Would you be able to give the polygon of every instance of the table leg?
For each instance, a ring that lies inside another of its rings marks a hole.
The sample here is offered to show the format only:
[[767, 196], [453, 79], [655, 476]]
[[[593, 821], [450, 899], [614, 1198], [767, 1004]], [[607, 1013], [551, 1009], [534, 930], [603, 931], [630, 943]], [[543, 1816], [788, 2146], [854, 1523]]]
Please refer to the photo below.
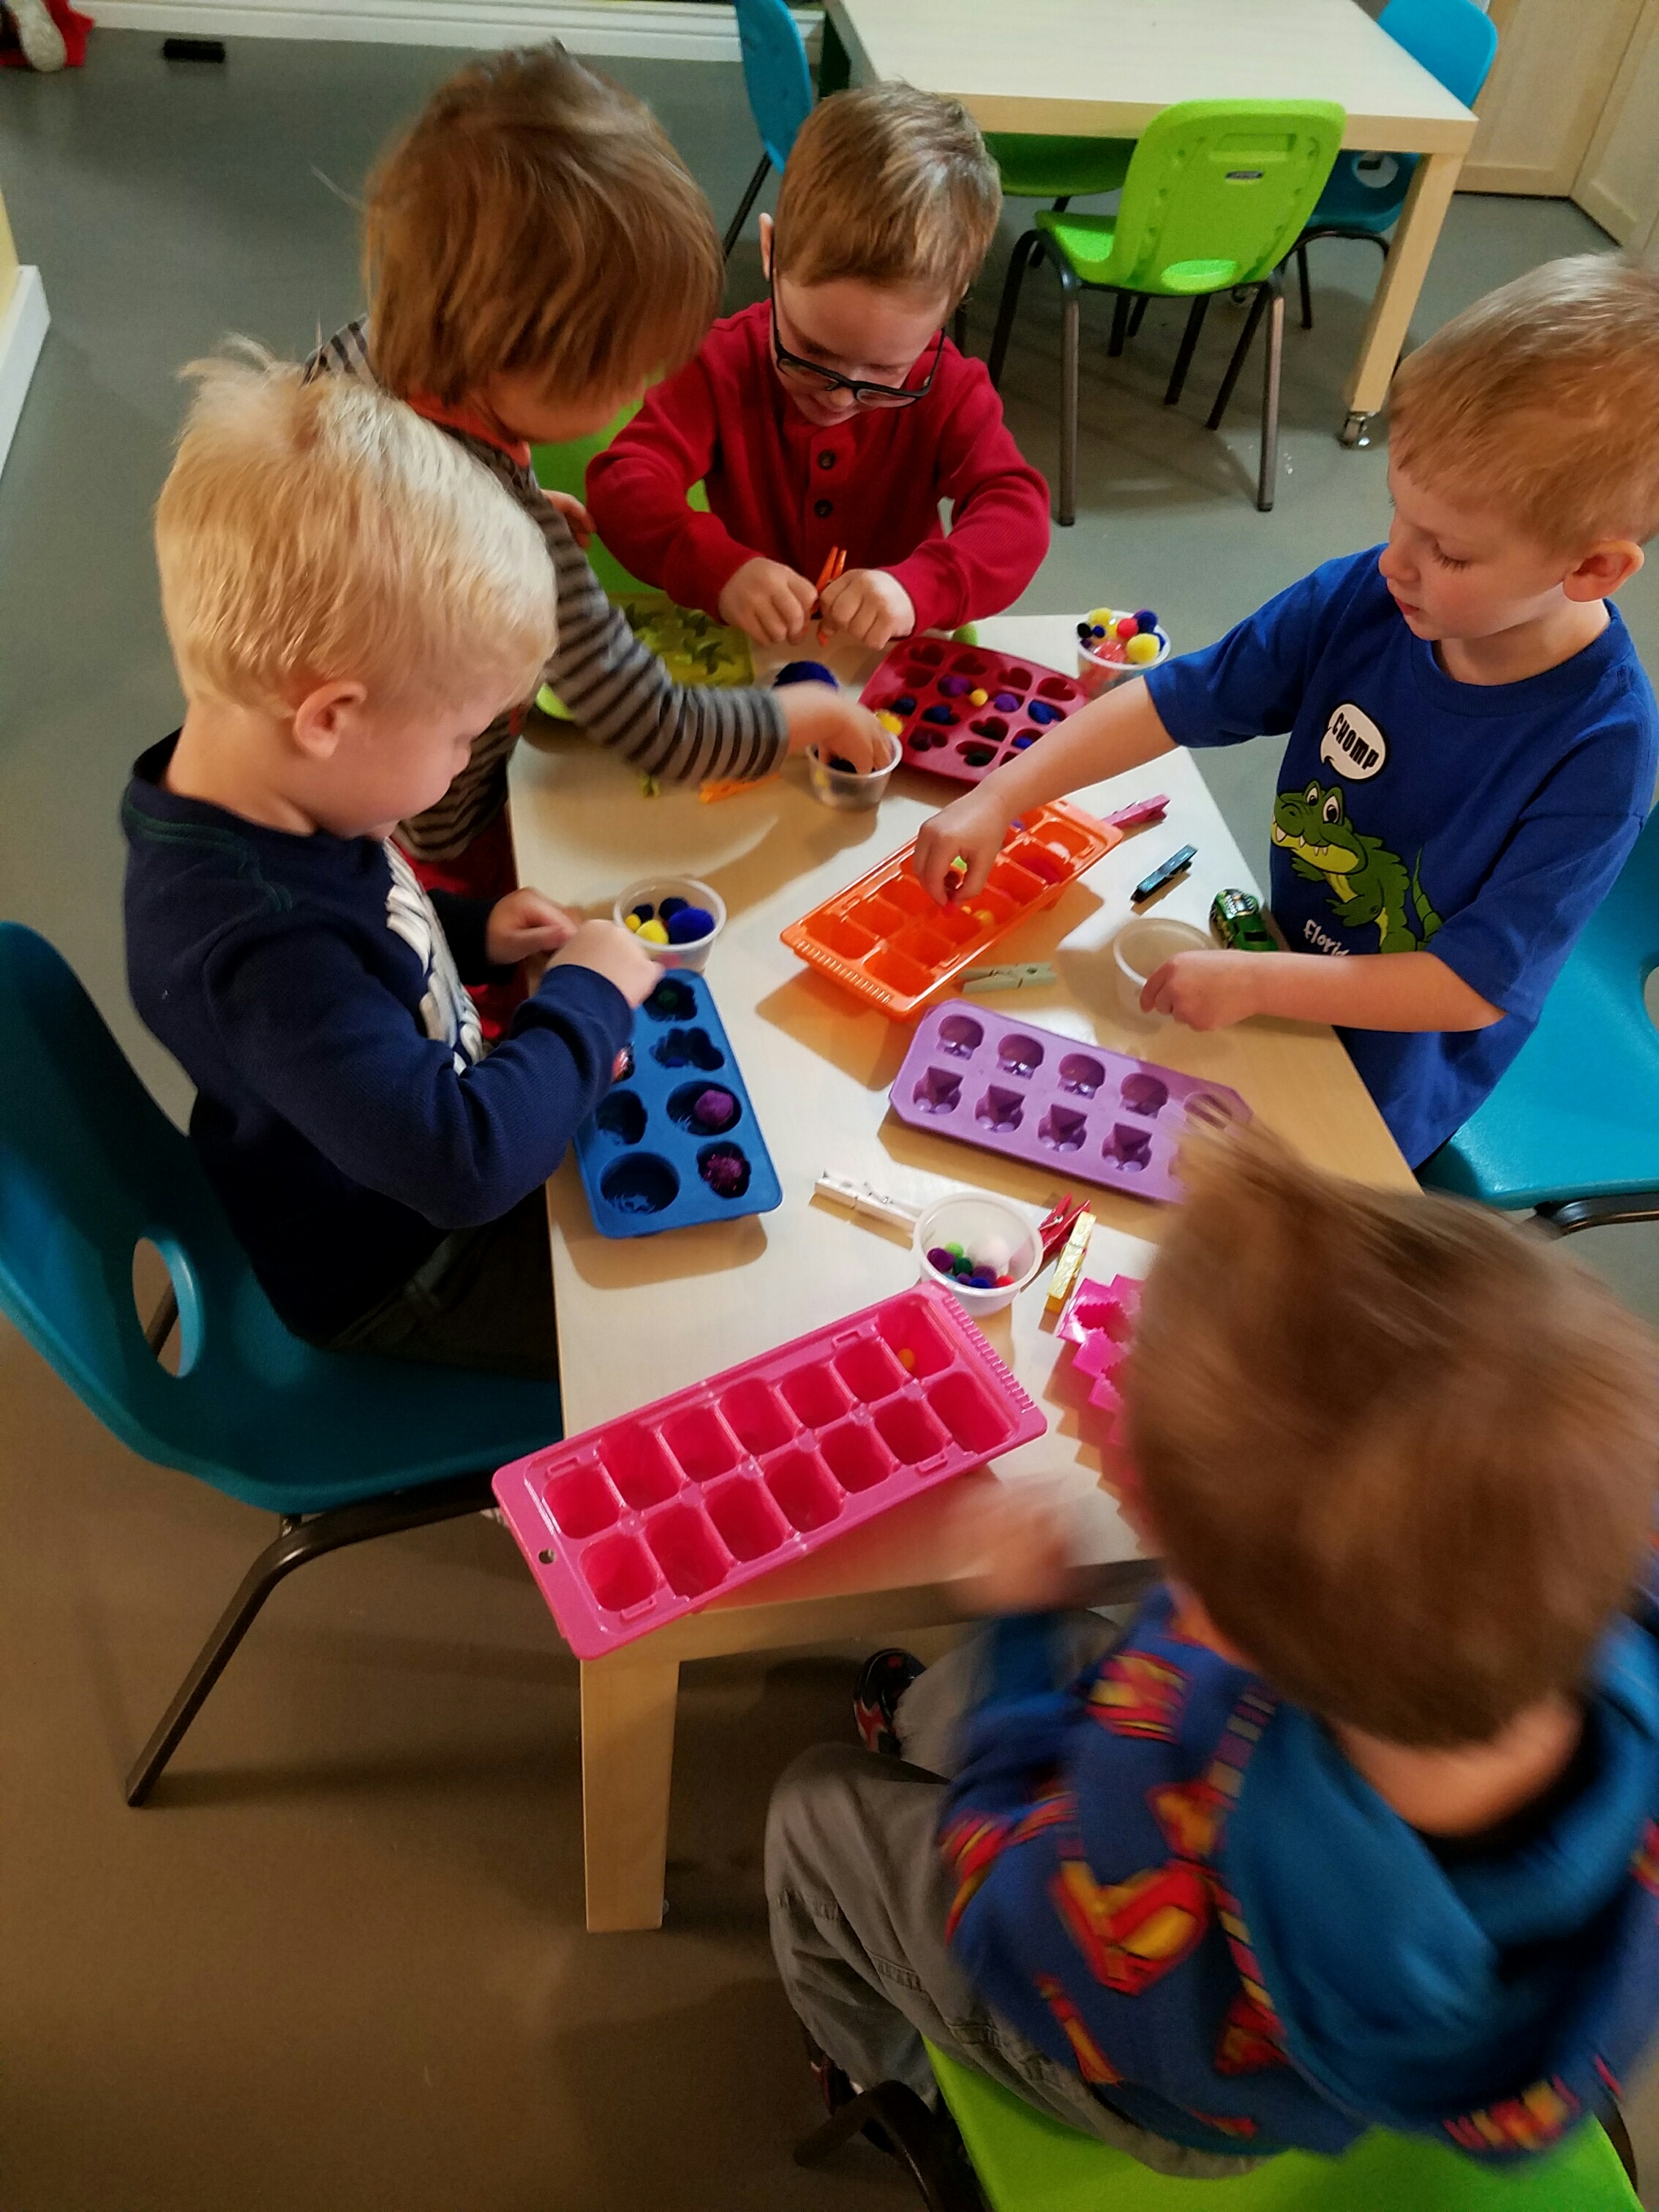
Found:
[[1425, 155], [1419, 160], [1346, 391], [1347, 415], [1340, 441], [1349, 447], [1367, 442], [1364, 432], [1370, 418], [1380, 410], [1408, 332], [1409, 323], [1464, 158], [1462, 153]]
[[580, 1665], [582, 1784], [586, 1923], [589, 1932], [653, 1929], [661, 1920], [679, 1664], [620, 1655]]

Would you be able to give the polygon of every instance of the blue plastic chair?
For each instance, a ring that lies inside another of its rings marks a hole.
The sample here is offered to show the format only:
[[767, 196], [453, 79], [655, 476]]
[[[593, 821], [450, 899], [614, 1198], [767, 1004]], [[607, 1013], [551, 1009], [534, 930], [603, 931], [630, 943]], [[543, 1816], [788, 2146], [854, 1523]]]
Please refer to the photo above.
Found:
[[[1310, 243], [1329, 237], [1373, 242], [1387, 259], [1390, 238], [1416, 166], [1415, 155], [1372, 153], [1343, 153], [1340, 157], [1294, 250], [1299, 280], [1302, 327], [1312, 328], [1312, 309], [1306, 249]], [[1489, 73], [1498, 47], [1498, 30], [1475, 0], [1391, 0], [1377, 20], [1381, 27], [1464, 106], [1472, 106]]]
[[[343, 1546], [489, 1507], [490, 1470], [562, 1436], [562, 1409], [556, 1385], [318, 1351], [285, 1328], [256, 1280], [189, 1142], [152, 1101], [72, 971], [48, 943], [22, 925], [0, 922], [0, 1030], [8, 1039], [8, 1075], [0, 1087], [0, 1310], [106, 1426], [134, 1451], [281, 1516], [278, 1534], [255, 1561], [126, 1780], [127, 1802], [142, 1804], [270, 1592], [295, 1568]], [[133, 1303], [134, 1249], [147, 1239], [166, 1260], [173, 1290], [146, 1330]], [[176, 1376], [160, 1360], [175, 1320], [180, 1334]]]
[[810, 70], [802, 39], [786, 0], [735, 0], [745, 92], [764, 150], [723, 240], [724, 254], [728, 259], [769, 168], [783, 169], [799, 130], [812, 107], [814, 97]]
[[1545, 1004], [1536, 1029], [1480, 1109], [1419, 1171], [1422, 1183], [1512, 1212], [1530, 1207], [1538, 1224], [1559, 1235], [1613, 1223], [1659, 1219], [1659, 1039], [1643, 1001], [1646, 980], [1659, 963], [1659, 811], [1650, 817], [1620, 878], [1579, 938]]

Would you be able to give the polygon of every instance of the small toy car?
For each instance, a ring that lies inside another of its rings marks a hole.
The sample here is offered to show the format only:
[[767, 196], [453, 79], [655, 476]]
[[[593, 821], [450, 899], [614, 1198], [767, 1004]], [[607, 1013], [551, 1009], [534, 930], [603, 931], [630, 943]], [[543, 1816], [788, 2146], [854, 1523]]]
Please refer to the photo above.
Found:
[[1229, 949], [1249, 951], [1275, 951], [1280, 949], [1265, 919], [1261, 902], [1253, 894], [1237, 889], [1226, 889], [1217, 894], [1210, 911], [1210, 924], [1214, 935]]

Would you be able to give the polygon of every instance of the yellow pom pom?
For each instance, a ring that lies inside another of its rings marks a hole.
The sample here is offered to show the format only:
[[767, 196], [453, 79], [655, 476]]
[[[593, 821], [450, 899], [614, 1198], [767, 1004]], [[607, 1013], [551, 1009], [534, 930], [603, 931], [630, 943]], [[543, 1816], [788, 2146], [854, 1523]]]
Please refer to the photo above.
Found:
[[896, 736], [902, 735], [905, 726], [903, 719], [890, 711], [879, 711], [875, 717], [881, 726], [890, 734]]
[[660, 921], [654, 918], [639, 927], [638, 933], [641, 940], [657, 945], [666, 945], [670, 941], [666, 927]]
[[1108, 635], [1112, 635], [1115, 618], [1114, 611], [1107, 606], [1091, 610], [1086, 618], [1091, 626], [1101, 625]]
[[1159, 639], [1151, 634], [1140, 634], [1130, 639], [1124, 648], [1127, 660], [1131, 664], [1139, 666], [1149, 665], [1158, 659], [1161, 649]]
[[975, 689], [969, 694], [969, 703], [975, 708], [983, 707], [988, 702], [988, 695], [983, 689]]
[[629, 930], [637, 933], [641, 933], [642, 924], [638, 915], [631, 912], [624, 916], [624, 924]]

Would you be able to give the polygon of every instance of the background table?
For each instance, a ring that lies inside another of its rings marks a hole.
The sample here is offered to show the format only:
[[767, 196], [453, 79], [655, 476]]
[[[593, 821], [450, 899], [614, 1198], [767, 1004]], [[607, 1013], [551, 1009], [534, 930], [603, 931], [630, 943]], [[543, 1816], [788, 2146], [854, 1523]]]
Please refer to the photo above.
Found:
[[[915, 1201], [969, 1183], [1040, 1208], [1068, 1176], [911, 1128], [886, 1115], [886, 1094], [912, 1036], [805, 967], [777, 941], [780, 929], [908, 839], [951, 790], [940, 779], [901, 768], [878, 813], [838, 814], [813, 800], [799, 763], [738, 799], [702, 806], [694, 790], [643, 799], [634, 775], [579, 738], [518, 748], [512, 768], [513, 823], [521, 881], [606, 915], [617, 890], [655, 869], [702, 876], [720, 891], [730, 917], [706, 970], [785, 1191], [775, 1213], [635, 1240], [607, 1241], [594, 1231], [573, 1159], [548, 1184], [567, 1432], [576, 1433], [907, 1286], [917, 1273], [907, 1234], [872, 1226], [811, 1196], [817, 1174], [830, 1168]], [[718, 1603], [581, 1668], [584, 1814], [589, 1929], [654, 1927], [660, 1918], [676, 1694], [681, 1660], [916, 1629], [959, 1617], [963, 1561], [951, 1534], [954, 1486], [945, 1486]], [[1198, 847], [1193, 871], [1157, 908], [1202, 924], [1215, 890], [1252, 880], [1188, 754], [1179, 752], [1078, 798], [1100, 811], [1160, 789], [1172, 799], [1164, 823], [1129, 836], [1053, 908], [1000, 942], [988, 960], [1052, 959], [1059, 983], [986, 1001], [988, 1007], [1230, 1084], [1310, 1158], [1378, 1183], [1409, 1186], [1409, 1174], [1346, 1054], [1328, 1029], [1262, 1020], [1206, 1036], [1122, 1011], [1107, 946], [1139, 877], [1182, 842]], [[1050, 1436], [998, 1462], [1001, 1480], [1057, 1474], [1078, 1495], [1082, 1554], [1099, 1570], [1096, 1601], [1132, 1595], [1147, 1571], [1101, 1480], [1102, 1457], [1050, 1378], [1066, 1357], [1042, 1319], [1047, 1273], [985, 1331], [1051, 1419]], [[1089, 1273], [1144, 1274], [1164, 1216], [1153, 1204], [1103, 1191], [1091, 1194], [1097, 1220]], [[984, 643], [1064, 667], [1073, 665], [1075, 626], [1065, 618], [1009, 618], [980, 626]], [[874, 658], [854, 650], [839, 672], [860, 682]]]
[[846, 48], [854, 81], [897, 79], [960, 99], [985, 131], [1136, 138], [1162, 108], [1190, 98], [1316, 98], [1339, 101], [1346, 111], [1345, 149], [1421, 154], [1346, 386], [1344, 443], [1358, 443], [1368, 417], [1381, 409], [1477, 118], [1350, 0], [827, 0], [829, 17]]

